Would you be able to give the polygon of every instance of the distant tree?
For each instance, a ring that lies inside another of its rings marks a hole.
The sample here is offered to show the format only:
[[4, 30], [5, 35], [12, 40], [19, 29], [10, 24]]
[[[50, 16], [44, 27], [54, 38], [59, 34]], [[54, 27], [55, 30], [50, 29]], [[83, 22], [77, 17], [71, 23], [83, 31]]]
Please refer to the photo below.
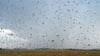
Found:
[[0, 48], [1, 51], [3, 49], [1, 48]]

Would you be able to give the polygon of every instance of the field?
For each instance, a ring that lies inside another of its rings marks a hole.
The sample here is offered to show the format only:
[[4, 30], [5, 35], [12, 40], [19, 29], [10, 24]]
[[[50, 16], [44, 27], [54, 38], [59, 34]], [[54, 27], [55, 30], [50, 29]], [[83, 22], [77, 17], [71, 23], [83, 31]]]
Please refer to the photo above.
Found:
[[32, 50], [19, 50], [15, 51], [17, 50], [13, 50], [3, 51], [1, 49], [0, 53], [0, 56], [100, 56], [100, 51], [92, 51], [94, 50], [90, 51], [78, 50], [39, 50], [41, 51], [37, 50], [39, 51], [35, 50], [36, 51]]

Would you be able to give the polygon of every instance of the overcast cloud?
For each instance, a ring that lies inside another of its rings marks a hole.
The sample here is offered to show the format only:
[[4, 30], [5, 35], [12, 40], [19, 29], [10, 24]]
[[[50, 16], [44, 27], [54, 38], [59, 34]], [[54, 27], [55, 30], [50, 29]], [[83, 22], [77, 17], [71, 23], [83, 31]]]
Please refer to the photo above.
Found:
[[9, 49], [16, 48], [26, 48], [30, 49], [41, 48], [45, 48], [66, 49], [70, 48], [77, 49], [95, 49], [99, 48], [100, 49], [100, 13], [100, 0], [0, 0], [0, 47], [3, 48], [11, 48]]

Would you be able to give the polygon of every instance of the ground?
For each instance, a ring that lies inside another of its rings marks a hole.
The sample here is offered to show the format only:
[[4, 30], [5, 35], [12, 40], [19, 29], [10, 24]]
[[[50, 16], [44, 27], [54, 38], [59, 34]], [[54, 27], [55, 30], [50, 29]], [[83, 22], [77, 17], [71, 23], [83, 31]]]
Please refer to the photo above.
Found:
[[42, 50], [38, 51], [30, 50], [24, 50], [24, 51], [22, 50], [18, 51], [12, 50], [13, 51], [9, 50], [11, 51], [0, 51], [0, 56], [100, 56], [100, 51], [90, 51], [76, 50]]

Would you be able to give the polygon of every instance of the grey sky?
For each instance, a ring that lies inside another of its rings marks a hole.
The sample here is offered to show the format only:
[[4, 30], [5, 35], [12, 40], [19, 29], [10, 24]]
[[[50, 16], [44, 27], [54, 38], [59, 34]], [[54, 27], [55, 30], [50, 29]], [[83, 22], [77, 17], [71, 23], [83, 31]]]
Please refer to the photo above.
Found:
[[89, 49], [100, 48], [100, 18], [100, 1], [98, 0], [0, 0], [0, 36], [0, 47], [3, 48], [27, 48], [31, 49], [40, 48], [54, 48], [59, 49], [66, 48], [64, 49], [68, 48]]

